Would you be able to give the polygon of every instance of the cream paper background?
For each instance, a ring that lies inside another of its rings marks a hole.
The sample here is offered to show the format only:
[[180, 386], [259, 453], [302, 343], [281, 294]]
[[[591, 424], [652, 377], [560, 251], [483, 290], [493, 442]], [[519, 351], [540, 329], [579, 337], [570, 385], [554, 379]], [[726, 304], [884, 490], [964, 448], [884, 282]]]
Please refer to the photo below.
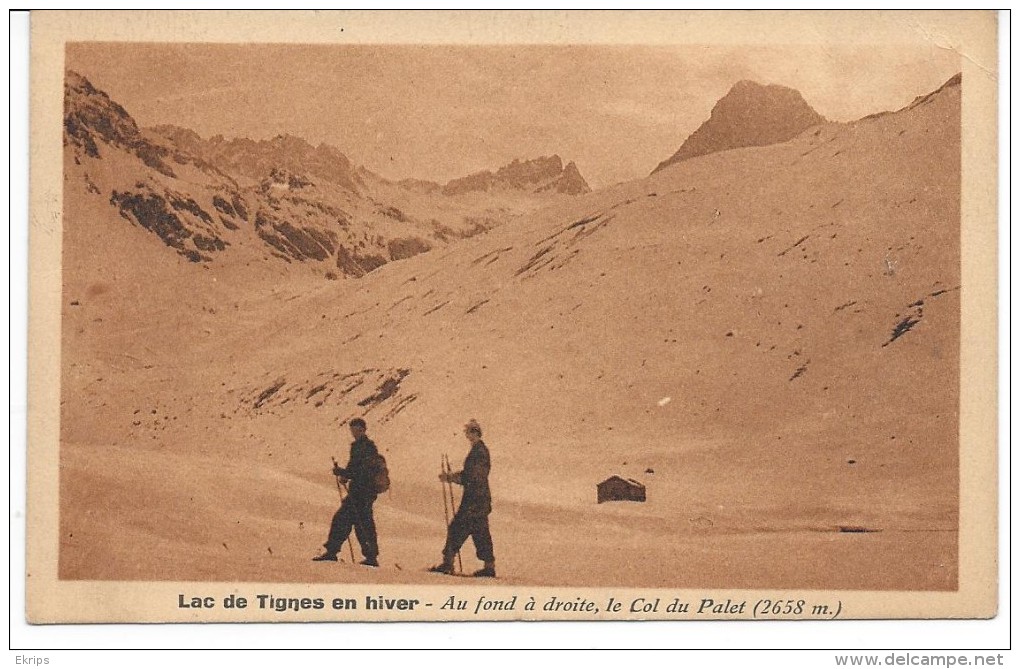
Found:
[[[465, 600], [518, 598], [517, 612], [488, 612], [483, 619], [641, 619], [642, 613], [623, 616], [541, 613], [541, 603], [552, 596], [573, 601], [580, 597], [602, 603], [611, 596], [626, 604], [636, 598], [696, 601], [703, 597], [754, 601], [765, 596], [842, 606], [842, 618], [988, 618], [997, 613], [997, 516], [996, 371], [997, 242], [996, 17], [992, 12], [521, 12], [286, 12], [38, 12], [32, 14], [31, 71], [31, 109], [28, 487], [26, 609], [29, 622], [150, 622], [398, 620], [479, 619], [471, 611], [439, 616], [438, 606], [451, 595]], [[63, 59], [65, 41], [115, 41], [513, 44], [656, 44], [699, 43], [750, 45], [935, 43], [960, 54], [964, 78], [963, 127], [960, 468], [959, 589], [958, 593], [685, 591], [477, 586], [374, 586], [303, 584], [76, 582], [57, 580], [59, 448], [60, 309]], [[325, 611], [224, 610], [219, 604], [232, 592], [252, 599], [259, 592], [285, 597], [325, 597]], [[434, 607], [374, 616], [362, 606], [355, 612], [333, 612], [328, 605], [333, 596], [355, 597], [363, 604], [366, 594], [433, 601]], [[178, 609], [178, 594], [216, 597], [217, 607], [210, 610]], [[534, 616], [519, 610], [530, 595], [539, 600]]]

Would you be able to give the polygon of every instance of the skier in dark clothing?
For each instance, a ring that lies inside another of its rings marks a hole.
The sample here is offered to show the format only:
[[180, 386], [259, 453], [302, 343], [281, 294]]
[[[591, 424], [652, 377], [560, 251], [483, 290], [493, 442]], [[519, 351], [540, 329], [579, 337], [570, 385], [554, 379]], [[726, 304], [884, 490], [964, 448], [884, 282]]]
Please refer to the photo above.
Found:
[[378, 567], [378, 550], [376, 530], [372, 508], [377, 496], [372, 478], [371, 464], [378, 452], [376, 445], [366, 435], [366, 422], [360, 418], [350, 420], [350, 430], [353, 437], [348, 465], [344, 468], [334, 464], [333, 474], [350, 483], [349, 491], [333, 518], [324, 553], [314, 558], [313, 561], [337, 561], [337, 555], [353, 528], [363, 553], [362, 565]]
[[484, 562], [483, 568], [472, 574], [477, 577], [495, 577], [495, 561], [488, 519], [491, 509], [491, 495], [488, 482], [490, 459], [488, 448], [482, 440], [482, 430], [477, 421], [471, 420], [465, 427], [465, 434], [471, 444], [471, 448], [465, 460], [462, 472], [440, 474], [440, 481], [455, 483], [463, 486], [464, 490], [460, 505], [449, 527], [441, 564], [432, 567], [430, 571], [449, 574], [453, 572], [454, 557], [468, 537], [472, 537], [477, 557]]

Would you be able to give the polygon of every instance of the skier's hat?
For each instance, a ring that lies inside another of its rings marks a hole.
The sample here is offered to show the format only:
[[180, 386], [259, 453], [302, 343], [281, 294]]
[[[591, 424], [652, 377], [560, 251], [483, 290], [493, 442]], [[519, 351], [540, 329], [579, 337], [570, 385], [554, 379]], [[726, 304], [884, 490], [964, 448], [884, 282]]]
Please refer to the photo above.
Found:
[[481, 436], [482, 434], [482, 429], [479, 423], [475, 419], [471, 419], [468, 423], [465, 424], [465, 431], [473, 432]]

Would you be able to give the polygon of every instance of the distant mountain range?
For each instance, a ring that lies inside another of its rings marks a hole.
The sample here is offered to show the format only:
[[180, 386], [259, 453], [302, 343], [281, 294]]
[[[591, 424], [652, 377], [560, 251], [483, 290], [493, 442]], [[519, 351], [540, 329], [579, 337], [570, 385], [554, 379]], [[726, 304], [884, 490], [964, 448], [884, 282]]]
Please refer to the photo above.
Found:
[[202, 264], [239, 253], [248, 262], [261, 258], [303, 263], [328, 278], [363, 275], [388, 262], [403, 259], [498, 226], [561, 197], [587, 193], [590, 189], [574, 163], [563, 164], [559, 155], [510, 163], [493, 173], [487, 171], [452, 181], [445, 186], [426, 181], [392, 182], [352, 162], [342, 151], [325, 143], [314, 146], [297, 136], [281, 135], [268, 140], [203, 138], [192, 130], [168, 124], [142, 130], [125, 109], [79, 74], [68, 70], [65, 81], [64, 137], [70, 205], [80, 198], [106, 197], [112, 213], [154, 234], [187, 260]]

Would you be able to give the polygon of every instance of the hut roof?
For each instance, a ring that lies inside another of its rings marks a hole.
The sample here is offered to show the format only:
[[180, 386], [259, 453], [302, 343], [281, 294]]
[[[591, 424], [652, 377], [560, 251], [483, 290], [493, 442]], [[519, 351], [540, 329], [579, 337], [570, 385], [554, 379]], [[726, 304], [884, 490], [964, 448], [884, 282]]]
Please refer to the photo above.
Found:
[[625, 478], [617, 475], [613, 475], [597, 485], [601, 486], [607, 484], [614, 481], [618, 481], [643, 489], [645, 486], [641, 483], [633, 479], [629, 478]]

